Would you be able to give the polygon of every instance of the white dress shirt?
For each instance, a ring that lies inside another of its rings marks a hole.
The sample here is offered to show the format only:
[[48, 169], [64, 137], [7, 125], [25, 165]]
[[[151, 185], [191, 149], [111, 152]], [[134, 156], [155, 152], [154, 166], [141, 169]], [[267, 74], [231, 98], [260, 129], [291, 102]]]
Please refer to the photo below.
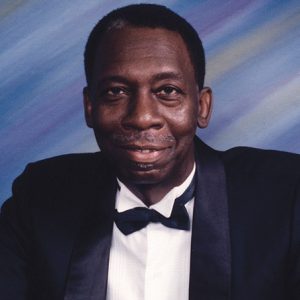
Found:
[[[126, 236], [113, 224], [113, 232], [109, 263], [107, 294], [107, 300], [183, 300], [188, 299], [189, 291], [190, 258], [191, 242], [191, 228], [189, 231], [169, 228], [159, 223], [149, 223], [146, 227], [140, 230]], [[175, 199], [181, 195], [189, 185], [195, 173], [195, 164], [192, 172], [180, 186], [175, 187], [159, 202], [150, 207], [154, 209], [166, 217], [170, 217]], [[116, 195], [116, 209], [120, 212], [136, 207], [146, 207], [146, 205], [129, 190], [123, 183], [118, 180], [120, 188]], [[194, 199], [192, 199], [185, 204], [189, 216], [191, 225], [194, 203]]]

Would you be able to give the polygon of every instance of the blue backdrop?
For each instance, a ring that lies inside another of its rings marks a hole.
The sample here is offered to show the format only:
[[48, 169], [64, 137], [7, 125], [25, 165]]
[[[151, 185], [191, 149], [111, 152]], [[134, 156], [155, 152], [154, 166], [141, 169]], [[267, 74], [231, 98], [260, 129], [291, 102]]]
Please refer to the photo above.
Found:
[[[24, 168], [28, 162], [63, 153], [93, 151], [97, 150], [92, 131], [85, 126], [82, 110], [82, 89], [85, 84], [83, 68], [83, 50], [88, 34], [99, 18], [112, 9], [135, 1], [93, 0], [51, 0], [0, 0], [0, 88], [1, 92], [0, 109], [0, 203], [10, 195], [10, 188], [12, 181]], [[180, 0], [152, 1], [152, 2], [166, 5], [188, 19], [198, 31], [203, 41], [207, 58], [207, 74], [206, 85], [213, 87], [215, 103], [210, 128], [197, 132], [205, 141], [215, 148], [224, 149], [238, 145], [245, 145], [296, 152], [300, 151], [300, 1], [284, 0], [238, 0], [232, 1], [220, 0], [186, 1]]]

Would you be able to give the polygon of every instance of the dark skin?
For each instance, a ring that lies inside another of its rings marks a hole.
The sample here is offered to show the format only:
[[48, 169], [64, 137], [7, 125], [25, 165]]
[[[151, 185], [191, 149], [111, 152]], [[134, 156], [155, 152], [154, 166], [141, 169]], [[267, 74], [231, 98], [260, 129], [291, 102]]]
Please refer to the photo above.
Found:
[[208, 125], [211, 112], [212, 93], [209, 88], [199, 89], [195, 77], [195, 73], [185, 44], [180, 35], [175, 32], [160, 28], [138, 28], [127, 26], [120, 29], [114, 29], [103, 37], [101, 45], [98, 49], [91, 86], [84, 89], [84, 101], [86, 121], [88, 126], [94, 129], [95, 135], [99, 146], [106, 156], [119, 179], [148, 206], [160, 201], [166, 193], [183, 182], [191, 172], [195, 161], [193, 140], [197, 126], [204, 128]]

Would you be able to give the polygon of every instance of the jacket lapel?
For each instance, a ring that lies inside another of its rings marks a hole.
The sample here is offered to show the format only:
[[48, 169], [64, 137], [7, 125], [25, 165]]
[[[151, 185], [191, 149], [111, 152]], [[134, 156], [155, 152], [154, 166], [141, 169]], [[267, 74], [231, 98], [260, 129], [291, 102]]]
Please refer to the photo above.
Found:
[[190, 282], [190, 300], [202, 299], [209, 300], [222, 300], [229, 299], [230, 289], [231, 264], [229, 226], [225, 174], [222, 162], [218, 156], [218, 152], [210, 148], [198, 140], [196, 140], [197, 164], [197, 178], [194, 213], [193, 220], [191, 255]]
[[84, 221], [74, 245], [65, 292], [64, 300], [106, 300], [106, 294], [109, 255], [111, 243], [113, 220], [113, 215], [117, 185], [115, 179], [107, 172], [102, 179], [97, 180], [97, 182], [93, 181], [89, 186], [87, 200], [91, 201], [88, 211], [86, 220]]

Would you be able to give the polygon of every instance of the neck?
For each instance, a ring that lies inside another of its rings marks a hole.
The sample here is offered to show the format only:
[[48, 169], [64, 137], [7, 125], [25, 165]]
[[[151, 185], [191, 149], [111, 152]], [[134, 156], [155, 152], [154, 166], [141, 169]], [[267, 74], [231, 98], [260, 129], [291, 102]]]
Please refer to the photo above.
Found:
[[157, 186], [149, 184], [144, 184], [134, 185], [125, 183], [128, 189], [136, 195], [145, 205], [150, 206], [154, 204], [159, 202], [173, 187], [173, 186], [168, 187]]

